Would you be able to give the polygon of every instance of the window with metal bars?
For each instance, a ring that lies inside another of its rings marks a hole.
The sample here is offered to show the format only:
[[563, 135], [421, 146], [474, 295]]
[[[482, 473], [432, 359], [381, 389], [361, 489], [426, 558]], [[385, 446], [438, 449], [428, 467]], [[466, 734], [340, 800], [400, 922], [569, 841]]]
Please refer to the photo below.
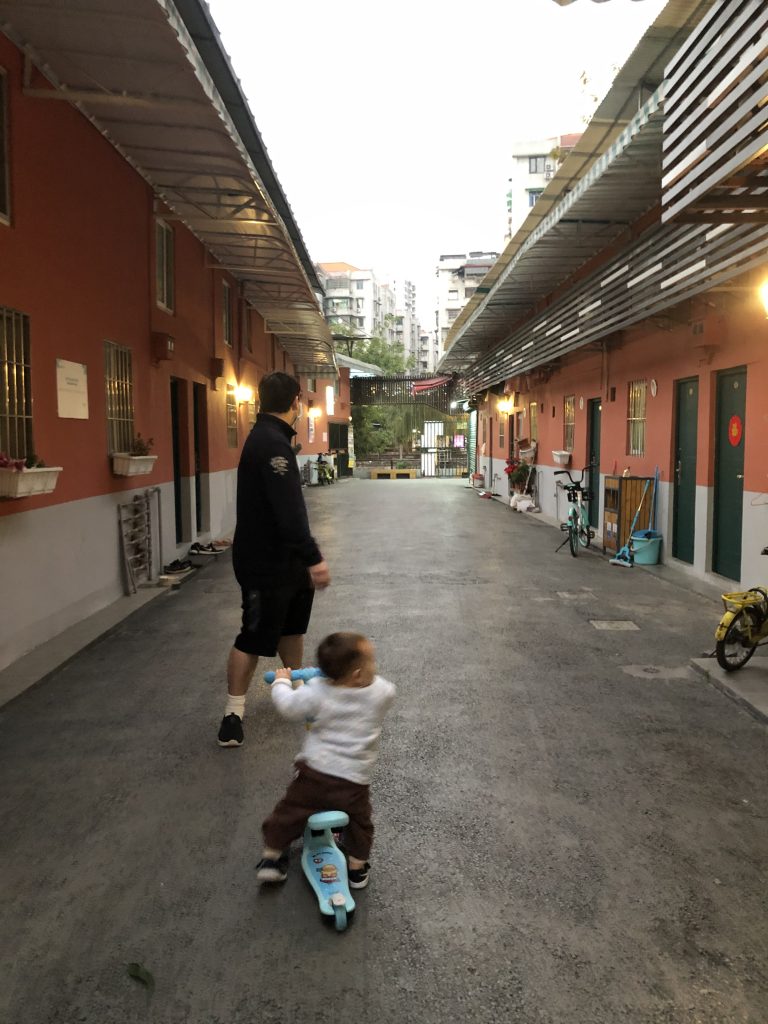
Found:
[[256, 398], [252, 398], [248, 403], [248, 418], [249, 426], [253, 426], [256, 422], [258, 410], [258, 403]]
[[647, 396], [647, 380], [637, 380], [629, 382], [628, 387], [627, 440], [627, 455], [641, 456], [645, 454], [646, 400]]
[[4, 69], [0, 67], [0, 222], [9, 223], [10, 215], [9, 157], [8, 150], [8, 123], [7, 76]]
[[538, 441], [538, 403], [532, 401], [529, 406], [529, 433], [531, 442]]
[[174, 289], [174, 272], [175, 258], [173, 229], [162, 220], [158, 219], [156, 223], [156, 303], [168, 311], [173, 313], [175, 300]]
[[563, 446], [564, 450], [571, 452], [573, 451], [575, 430], [575, 395], [564, 397], [564, 423]]
[[134, 436], [134, 423], [132, 353], [130, 348], [106, 341], [104, 346], [108, 447], [109, 454], [130, 452]]
[[17, 311], [0, 307], [0, 451], [15, 459], [23, 459], [34, 453], [32, 426], [32, 402], [30, 364], [30, 333], [28, 316]]
[[228, 387], [226, 395], [226, 417], [227, 439], [228, 447], [235, 448], [238, 446], [238, 413], [236, 395], [233, 387]]
[[504, 449], [505, 441], [505, 416], [503, 413], [499, 413], [499, 446], [502, 451]]

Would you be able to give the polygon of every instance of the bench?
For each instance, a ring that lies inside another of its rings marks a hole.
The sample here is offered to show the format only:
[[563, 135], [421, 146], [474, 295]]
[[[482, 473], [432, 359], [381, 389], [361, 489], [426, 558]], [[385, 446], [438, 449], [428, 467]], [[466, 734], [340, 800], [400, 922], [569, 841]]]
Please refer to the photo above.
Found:
[[370, 478], [374, 480], [381, 479], [415, 479], [418, 471], [414, 469], [371, 469], [370, 474]]

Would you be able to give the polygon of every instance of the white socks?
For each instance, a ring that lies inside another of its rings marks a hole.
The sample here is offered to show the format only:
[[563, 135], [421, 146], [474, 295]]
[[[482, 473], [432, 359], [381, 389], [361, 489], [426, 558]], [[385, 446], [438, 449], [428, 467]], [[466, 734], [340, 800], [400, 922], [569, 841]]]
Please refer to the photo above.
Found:
[[238, 716], [242, 722], [244, 718], [246, 695], [236, 696], [228, 694], [227, 701], [224, 712], [225, 717], [230, 714], [234, 714]]

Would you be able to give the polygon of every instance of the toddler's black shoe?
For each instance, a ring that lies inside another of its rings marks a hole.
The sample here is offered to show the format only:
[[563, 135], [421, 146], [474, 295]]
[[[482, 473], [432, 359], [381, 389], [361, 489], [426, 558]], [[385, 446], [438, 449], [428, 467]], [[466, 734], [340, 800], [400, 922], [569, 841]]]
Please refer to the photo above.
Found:
[[359, 869], [348, 869], [348, 880], [351, 889], [361, 889], [366, 887], [369, 881], [370, 864], [366, 862], [363, 868]]
[[218, 744], [223, 747], [234, 747], [242, 745], [244, 737], [242, 721], [238, 715], [231, 713], [223, 717], [218, 736]]
[[286, 880], [288, 875], [289, 859], [289, 855], [285, 852], [276, 860], [268, 858], [263, 858], [257, 865], [257, 880], [261, 882], [282, 882]]

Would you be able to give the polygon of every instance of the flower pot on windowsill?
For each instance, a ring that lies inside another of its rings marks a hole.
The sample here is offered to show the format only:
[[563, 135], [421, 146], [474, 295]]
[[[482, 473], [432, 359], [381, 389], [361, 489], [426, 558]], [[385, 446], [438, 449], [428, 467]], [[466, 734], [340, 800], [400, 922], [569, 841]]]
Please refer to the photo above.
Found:
[[553, 450], [552, 455], [556, 465], [563, 466], [569, 466], [571, 459], [571, 452], [562, 450]]
[[114, 474], [118, 476], [126, 476], [147, 475], [151, 472], [158, 457], [154, 455], [132, 455], [129, 453], [113, 453], [112, 458], [112, 470]]
[[58, 477], [63, 467], [43, 467], [16, 469], [1, 467], [0, 472], [0, 498], [16, 499], [34, 495], [41, 495], [51, 493], [55, 490]]

